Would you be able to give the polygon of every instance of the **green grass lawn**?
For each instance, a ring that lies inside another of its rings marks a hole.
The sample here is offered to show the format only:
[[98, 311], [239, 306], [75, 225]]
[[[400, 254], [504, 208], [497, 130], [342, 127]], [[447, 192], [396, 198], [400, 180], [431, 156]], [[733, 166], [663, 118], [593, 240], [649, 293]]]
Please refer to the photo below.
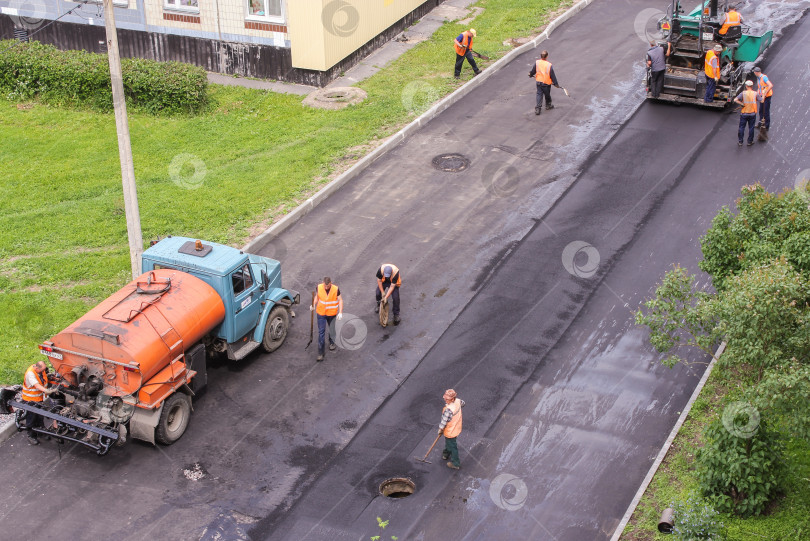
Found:
[[[303, 108], [300, 97], [240, 88], [212, 86], [210, 110], [196, 117], [156, 117], [134, 112], [130, 114], [130, 128], [144, 240], [170, 234], [197, 237], [239, 246], [361, 155], [367, 145], [388, 136], [424, 110], [429, 100], [444, 96], [462, 84], [452, 78], [454, 58], [452, 39], [467, 27], [447, 23], [429, 41], [423, 42], [361, 85], [369, 97], [364, 103], [335, 112]], [[114, 115], [30, 103], [20, 104], [0, 97], [0, 290], [0, 324], [4, 338], [0, 343], [0, 383], [18, 383], [26, 366], [39, 357], [36, 344], [59, 331], [129, 280], [129, 260]], [[509, 49], [502, 41], [535, 33], [561, 5], [571, 5], [571, 0], [482, 0], [477, 4], [486, 10], [472, 23], [479, 33], [474, 48], [496, 59]], [[414, 81], [422, 82], [412, 101], [406, 99]], [[461, 82], [472, 74], [467, 65]]]
[[[734, 392], [733, 378], [721, 373], [720, 369], [716, 368], [694, 405], [661, 466], [649, 486], [622, 537], [621, 541], [664, 540], [672, 539], [672, 535], [657, 533], [658, 520], [662, 511], [676, 501], [684, 501], [691, 491], [696, 491], [698, 486], [694, 471], [694, 452], [702, 444], [701, 434], [705, 426], [720, 414], [721, 397]], [[801, 440], [789, 440], [786, 446], [787, 475], [782, 495], [773, 502], [764, 516], [743, 519], [734, 516], [720, 515], [720, 519], [727, 527], [727, 541], [740, 541], [770, 540], [775, 541], [801, 541], [810, 538], [810, 445]]]

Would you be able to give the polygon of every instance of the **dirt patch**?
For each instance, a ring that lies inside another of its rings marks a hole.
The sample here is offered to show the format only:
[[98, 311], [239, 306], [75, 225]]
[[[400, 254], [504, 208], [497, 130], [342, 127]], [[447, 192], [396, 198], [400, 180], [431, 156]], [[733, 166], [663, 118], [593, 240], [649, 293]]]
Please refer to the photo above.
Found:
[[342, 109], [348, 106], [360, 103], [367, 98], [367, 93], [362, 89], [355, 87], [333, 87], [316, 90], [307, 95], [302, 102], [306, 106], [323, 109], [332, 110], [337, 110]]

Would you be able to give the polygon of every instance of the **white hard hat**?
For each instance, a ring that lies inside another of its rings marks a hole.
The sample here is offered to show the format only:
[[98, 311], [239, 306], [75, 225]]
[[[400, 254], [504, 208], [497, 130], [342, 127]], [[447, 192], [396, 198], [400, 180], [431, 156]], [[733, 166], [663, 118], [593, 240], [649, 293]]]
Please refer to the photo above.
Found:
[[753, 86], [753, 82], [751, 81], [746, 81], [745, 84], [745, 86]]

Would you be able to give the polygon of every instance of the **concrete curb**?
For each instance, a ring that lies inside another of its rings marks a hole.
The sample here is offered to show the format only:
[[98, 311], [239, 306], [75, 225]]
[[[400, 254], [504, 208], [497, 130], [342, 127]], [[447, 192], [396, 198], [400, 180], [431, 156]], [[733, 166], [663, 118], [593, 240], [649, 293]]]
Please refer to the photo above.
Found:
[[2, 443], [9, 439], [17, 430], [15, 422], [12, 420], [11, 422], [7, 423], [0, 428], [0, 443]]
[[465, 96], [518, 56], [536, 47], [548, 38], [553, 30], [596, 0], [581, 0], [564, 13], [549, 23], [545, 31], [529, 42], [510, 51], [480, 74], [447, 96], [361, 159], [348, 170], [327, 184], [312, 196], [246, 244], [241, 250], [247, 252], [256, 252], [309, 213], [329, 196], [354, 178], [378, 158], [396, 146], [443, 111]]
[[659, 452], [655, 460], [630, 504], [621, 521], [615, 531], [610, 541], [618, 541], [654, 476], [668, 452], [674, 440], [689, 414], [694, 403], [702, 391], [717, 361], [722, 354], [726, 346], [726, 342], [722, 342], [716, 351], [713, 358], [702, 377], [679, 418]]

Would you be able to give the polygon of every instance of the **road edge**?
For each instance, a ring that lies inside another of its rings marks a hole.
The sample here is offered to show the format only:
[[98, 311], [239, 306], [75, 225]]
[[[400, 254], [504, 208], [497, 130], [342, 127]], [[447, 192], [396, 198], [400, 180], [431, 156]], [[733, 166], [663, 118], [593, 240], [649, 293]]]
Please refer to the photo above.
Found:
[[17, 430], [15, 422], [13, 420], [0, 427], [0, 445], [6, 441], [11, 438], [11, 437]]
[[536, 48], [551, 35], [552, 31], [596, 0], [580, 0], [558, 17], [549, 23], [543, 32], [527, 43], [511, 50], [476, 77], [472, 79], [448, 95], [410, 123], [391, 136], [383, 143], [361, 159], [346, 171], [331, 181], [294, 209], [242, 247], [244, 252], [255, 253], [284, 231], [296, 223], [336, 191], [358, 175], [380, 157], [402, 142], [420, 128], [476, 88], [519, 55]]
[[711, 361], [672, 430], [660, 450], [657, 456], [621, 520], [609, 541], [617, 541], [619, 540], [654, 476], [660, 467], [672, 444], [689, 414], [694, 403], [699, 396], [713, 369], [717, 361], [724, 351], [727, 343], [723, 341], [716, 351]]

